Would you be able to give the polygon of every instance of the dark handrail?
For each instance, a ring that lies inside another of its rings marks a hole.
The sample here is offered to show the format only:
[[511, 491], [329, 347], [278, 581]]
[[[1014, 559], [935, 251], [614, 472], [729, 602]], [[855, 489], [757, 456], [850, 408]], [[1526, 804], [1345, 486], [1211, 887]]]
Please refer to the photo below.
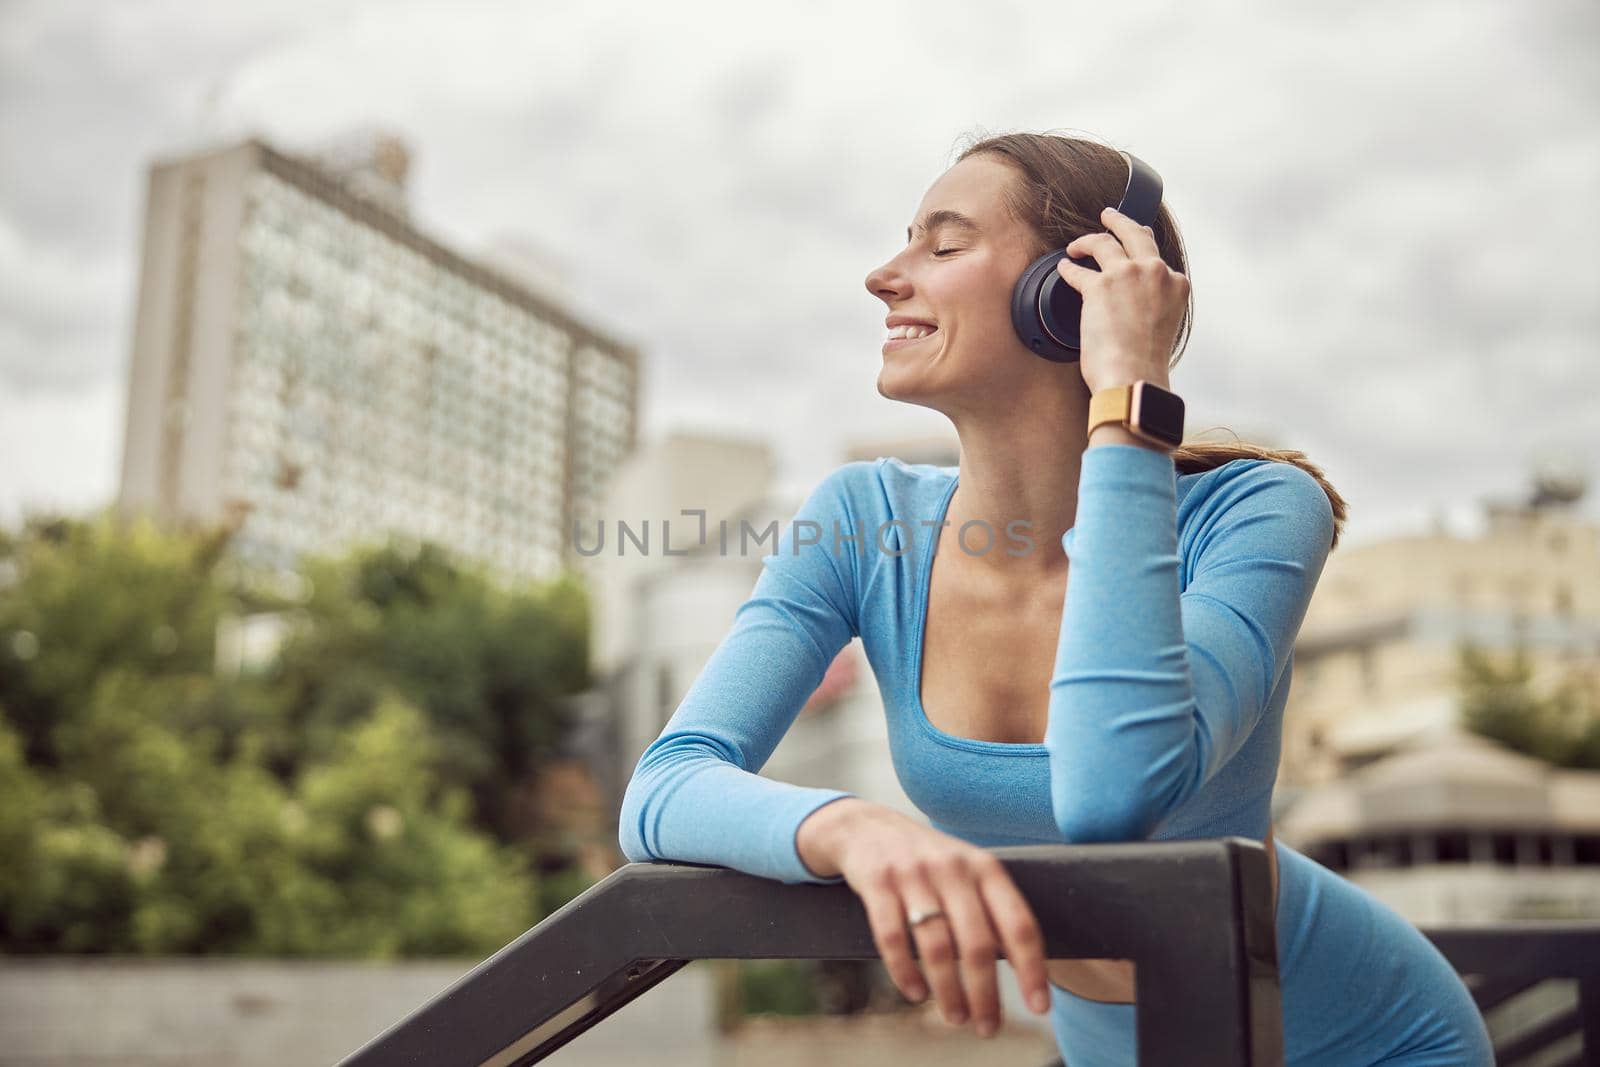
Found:
[[1512, 997], [1548, 979], [1576, 979], [1578, 996], [1570, 1010], [1559, 1010], [1515, 1034], [1497, 1036], [1495, 1051], [1497, 1064], [1513, 1064], [1581, 1031], [1580, 1058], [1562, 1062], [1600, 1066], [1600, 920], [1521, 920], [1485, 924], [1421, 926], [1421, 930], [1465, 978], [1480, 1012], [1486, 1014]]
[[[519, 1067], [539, 1061], [694, 959], [878, 959], [861, 900], [849, 885], [790, 885], [718, 866], [632, 862], [609, 875], [341, 1062], [341, 1067]], [[1182, 1063], [1196, 1067], [1280, 1067], [1283, 1051], [1273, 900], [1266, 852], [1259, 841], [1232, 835], [1224, 838], [993, 848], [1039, 919], [1049, 958], [1125, 958], [1135, 961], [1136, 1033], [1141, 1065]]]

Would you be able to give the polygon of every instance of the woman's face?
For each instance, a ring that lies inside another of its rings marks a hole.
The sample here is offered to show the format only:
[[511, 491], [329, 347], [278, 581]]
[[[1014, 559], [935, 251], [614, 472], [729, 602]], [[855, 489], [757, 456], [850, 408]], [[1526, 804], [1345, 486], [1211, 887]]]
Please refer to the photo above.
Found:
[[1006, 212], [1001, 197], [1016, 175], [1008, 164], [981, 153], [963, 160], [940, 176], [922, 197], [905, 248], [865, 278], [867, 290], [885, 302], [888, 321], [897, 322], [902, 317], [935, 326], [934, 332], [914, 342], [886, 340], [901, 331], [886, 329], [878, 391], [885, 397], [949, 411], [953, 401], [1002, 400], [1020, 385], [1017, 374], [1000, 372], [1005, 366], [1038, 359], [1019, 340], [1011, 323], [1010, 303], [1013, 286], [1031, 261], [1032, 235]]

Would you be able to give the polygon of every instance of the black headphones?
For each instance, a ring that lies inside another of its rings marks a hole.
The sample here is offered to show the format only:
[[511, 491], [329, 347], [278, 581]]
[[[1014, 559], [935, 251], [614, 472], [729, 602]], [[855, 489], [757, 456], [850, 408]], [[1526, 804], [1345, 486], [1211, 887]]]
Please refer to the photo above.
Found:
[[[1063, 248], [1045, 253], [1033, 262], [1016, 282], [1012, 298], [1012, 321], [1017, 334], [1028, 348], [1043, 358], [1060, 363], [1077, 362], [1080, 355], [1081, 294], [1062, 278], [1056, 265], [1067, 255]], [[1154, 169], [1130, 153], [1123, 151], [1129, 170], [1128, 182], [1117, 210], [1142, 225], [1154, 227], [1162, 196], [1163, 182]], [[1100, 269], [1092, 258], [1072, 261], [1095, 271]]]

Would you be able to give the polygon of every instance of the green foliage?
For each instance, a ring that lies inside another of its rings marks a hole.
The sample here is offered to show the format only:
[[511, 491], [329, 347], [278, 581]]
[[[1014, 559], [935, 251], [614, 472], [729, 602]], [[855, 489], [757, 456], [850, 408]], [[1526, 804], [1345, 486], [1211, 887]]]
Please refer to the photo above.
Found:
[[212, 577], [225, 541], [221, 536], [178, 538], [166, 536], [144, 521], [120, 528], [108, 515], [89, 521], [66, 519], [33, 522], [23, 535], [0, 542], [1, 558], [15, 571], [14, 585], [0, 601], [0, 634], [8, 647], [0, 648], [0, 699], [21, 736], [28, 762], [52, 765], [58, 760], [50, 734], [87, 704], [88, 693], [104, 671], [116, 665], [148, 674], [209, 670], [213, 636], [224, 593]]
[[[528, 589], [504, 589], [430, 548], [375, 547], [308, 564], [304, 594], [284, 595], [227, 560], [225, 534], [170, 534], [107, 517], [37, 521], [0, 537], [0, 952], [191, 953], [348, 956], [479, 955], [498, 949], [590, 883], [521, 841], [507, 796], [530, 781], [568, 728], [564, 697], [587, 684], [587, 607], [581, 588], [571, 579]], [[219, 619], [264, 610], [291, 614], [290, 635], [266, 668], [229, 677], [215, 671], [214, 651]]]
[[1600, 671], [1573, 665], [1550, 691], [1540, 694], [1532, 684], [1534, 671], [1525, 646], [1517, 645], [1508, 663], [1500, 664], [1485, 650], [1469, 642], [1458, 646], [1458, 681], [1463, 699], [1463, 720], [1469, 728], [1512, 749], [1561, 767], [1600, 769]]
[[578, 866], [568, 868], [548, 874], [541, 878], [538, 886], [539, 900], [539, 913], [544, 916], [553, 913], [598, 882]]
[[738, 998], [743, 1014], [810, 1015], [818, 1013], [816, 961], [787, 959], [738, 961]]
[[[18, 947], [12, 931], [29, 930], [66, 952], [96, 951], [125, 952], [133, 948], [127, 932], [136, 897], [135, 879], [124, 860], [124, 842], [114, 831], [96, 822], [94, 792], [80, 784], [54, 791], [23, 762], [20, 738], [6, 723], [0, 720], [0, 843], [6, 861], [0, 863], [0, 933], [8, 950]], [[106, 927], [121, 927], [121, 936], [106, 938]]]
[[274, 754], [277, 765], [290, 770], [324, 749], [390, 685], [427, 711], [438, 745], [438, 768], [446, 781], [471, 790], [476, 821], [507, 841], [523, 832], [507, 802], [511, 790], [549, 756], [571, 723], [563, 698], [588, 686], [587, 601], [580, 586], [568, 579], [533, 590], [500, 590], [479, 573], [453, 566], [438, 549], [426, 545], [411, 553], [389, 544], [347, 561], [313, 561], [305, 568], [314, 591], [302, 610], [301, 623], [282, 651], [279, 684], [291, 698], [286, 730]]

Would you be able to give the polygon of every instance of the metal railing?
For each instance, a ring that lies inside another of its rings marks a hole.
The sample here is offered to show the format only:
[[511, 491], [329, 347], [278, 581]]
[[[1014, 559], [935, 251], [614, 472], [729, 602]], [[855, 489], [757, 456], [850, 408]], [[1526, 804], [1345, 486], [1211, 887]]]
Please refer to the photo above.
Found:
[[[877, 959], [878, 953], [859, 898], [848, 885], [789, 885], [716, 866], [632, 862], [612, 873], [342, 1061], [340, 1067], [524, 1067], [546, 1057], [695, 959]], [[1264, 847], [1248, 837], [993, 848], [1040, 921], [1048, 958], [1124, 958], [1136, 961], [1136, 1031], [1141, 1063], [1273, 1067], [1283, 1064], [1280, 992], [1270, 879]], [[1546, 980], [1572, 980], [1578, 989], [1575, 1001], [1509, 1033], [1496, 1034], [1496, 1064], [1511, 1067], [1529, 1059], [1556, 1067], [1600, 1067], [1600, 922], [1542, 920], [1481, 925], [1423, 926], [1422, 930], [1462, 975], [1484, 1016]], [[1549, 1054], [1581, 1033], [1574, 1052]]]
[[[790, 885], [724, 868], [689, 864], [631, 863], [612, 873], [341, 1062], [341, 1067], [521, 1067], [541, 1060], [695, 959], [876, 959], [879, 955], [860, 899], [849, 885]], [[1136, 1035], [1142, 1065], [1183, 1063], [1195, 1067], [1269, 1067], [1284, 1062], [1272, 892], [1267, 857], [1262, 843], [1242, 836], [1195, 840], [997, 847], [990, 850], [1005, 866], [1039, 920], [1049, 958], [1125, 958], [1135, 961]]]
[[[1529, 1060], [1554, 1067], [1600, 1067], [1600, 921], [1531, 920], [1481, 925], [1422, 926], [1422, 930], [1464, 978], [1481, 1013], [1492, 1019], [1491, 1013], [1515, 997], [1547, 981], [1573, 980], [1577, 993], [1573, 1002], [1507, 1034], [1494, 1034], [1496, 1065], [1512, 1067]], [[1542, 1055], [1563, 1042], [1570, 1043], [1573, 1034], [1582, 1034], [1574, 1051], [1556, 1061]]]

